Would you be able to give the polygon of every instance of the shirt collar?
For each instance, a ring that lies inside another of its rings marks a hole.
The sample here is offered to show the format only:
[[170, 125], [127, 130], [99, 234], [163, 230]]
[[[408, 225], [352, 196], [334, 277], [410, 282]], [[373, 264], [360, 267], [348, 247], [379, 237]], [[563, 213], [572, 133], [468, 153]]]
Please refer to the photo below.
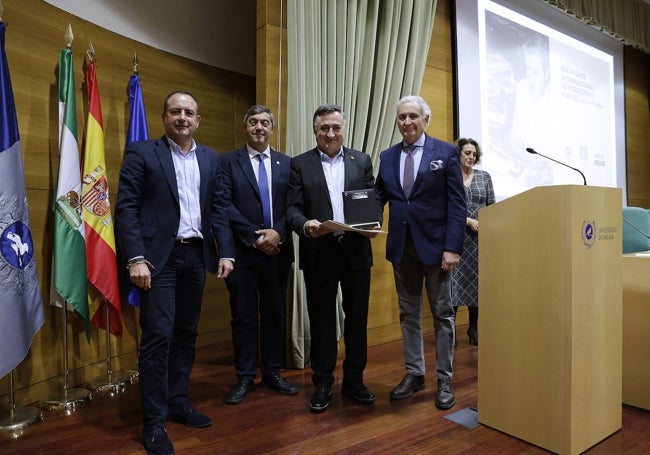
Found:
[[[182, 150], [180, 146], [176, 143], [168, 136], [166, 136], [167, 140], [168, 141], [173, 152], [182, 154]], [[196, 150], [197, 146], [196, 147], [196, 143], [193, 138], [192, 141], [190, 149], [188, 153], [188, 154], [193, 152]]]
[[337, 154], [332, 158], [328, 157], [330, 156], [328, 155], [317, 148], [321, 158], [321, 161], [335, 161], [336, 159], [343, 158], [343, 149], [341, 146], [341, 148]]
[[[260, 152], [259, 152], [251, 147], [250, 146], [249, 144], [246, 144], [246, 148], [250, 158], [252, 159], [256, 157]], [[268, 158], [270, 158], [270, 147], [267, 145], [266, 149], [262, 152], [261, 153], [265, 155]]]
[[[423, 133], [412, 145], [418, 147], [423, 147], [425, 143], [425, 134]], [[404, 140], [402, 144], [403, 149], [407, 144]]]

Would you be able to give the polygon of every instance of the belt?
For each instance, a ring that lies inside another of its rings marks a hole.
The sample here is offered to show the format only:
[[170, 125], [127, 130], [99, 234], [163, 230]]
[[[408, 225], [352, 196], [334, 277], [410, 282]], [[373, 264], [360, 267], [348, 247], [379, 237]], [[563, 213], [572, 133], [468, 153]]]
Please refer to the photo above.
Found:
[[202, 239], [197, 237], [193, 237], [191, 238], [177, 239], [176, 242], [178, 244], [187, 245], [201, 241], [202, 241]]

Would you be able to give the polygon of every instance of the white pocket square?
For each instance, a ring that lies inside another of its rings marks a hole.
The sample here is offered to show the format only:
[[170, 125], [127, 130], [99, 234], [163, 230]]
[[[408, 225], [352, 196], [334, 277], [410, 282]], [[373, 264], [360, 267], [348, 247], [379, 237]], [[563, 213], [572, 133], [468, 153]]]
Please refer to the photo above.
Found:
[[442, 160], [435, 160], [430, 163], [430, 170], [433, 171], [439, 170], [443, 168], [444, 166], [444, 164]]

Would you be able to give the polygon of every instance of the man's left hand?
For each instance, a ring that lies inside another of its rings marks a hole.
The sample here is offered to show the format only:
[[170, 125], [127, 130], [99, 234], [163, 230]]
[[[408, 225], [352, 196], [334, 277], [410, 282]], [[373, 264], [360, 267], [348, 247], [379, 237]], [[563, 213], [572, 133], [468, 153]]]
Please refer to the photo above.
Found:
[[231, 272], [234, 268], [234, 264], [231, 260], [225, 259], [220, 259], [219, 262], [218, 266], [217, 275], [216, 273], [217, 278], [226, 278]]
[[460, 261], [460, 255], [457, 253], [449, 251], [444, 251], [442, 259], [442, 269], [448, 272], [454, 269], [459, 265]]

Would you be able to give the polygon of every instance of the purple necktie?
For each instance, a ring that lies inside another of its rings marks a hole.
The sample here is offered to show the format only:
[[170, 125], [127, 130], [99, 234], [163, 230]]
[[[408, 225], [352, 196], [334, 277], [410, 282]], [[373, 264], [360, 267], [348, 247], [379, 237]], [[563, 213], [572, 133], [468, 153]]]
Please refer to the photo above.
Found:
[[415, 147], [414, 145], [407, 145], [402, 148], [407, 154], [404, 162], [403, 177], [403, 189], [406, 196], [408, 198], [411, 192], [414, 182], [414, 164], [413, 151]]

